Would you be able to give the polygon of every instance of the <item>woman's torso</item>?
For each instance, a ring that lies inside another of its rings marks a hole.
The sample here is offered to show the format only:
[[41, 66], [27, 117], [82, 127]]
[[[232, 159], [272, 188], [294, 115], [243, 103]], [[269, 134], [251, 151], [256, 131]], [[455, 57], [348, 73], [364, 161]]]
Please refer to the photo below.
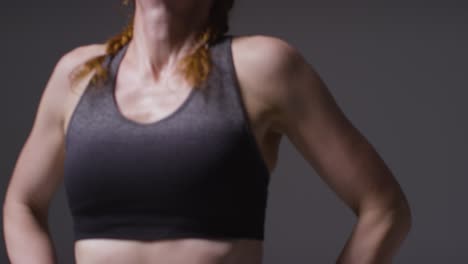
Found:
[[[263, 249], [261, 240], [238, 239], [234, 240], [223, 240], [192, 238], [170, 239], [153, 241], [121, 240], [102, 238], [92, 238], [75, 241], [75, 256], [78, 264], [121, 263], [175, 263], [226, 264], [234, 263], [255, 264], [261, 263]], [[247, 83], [253, 83], [244, 80], [255, 78], [254, 72], [247, 70], [246, 62], [247, 46], [242, 43], [252, 37], [236, 37], [232, 44], [232, 52], [239, 83], [248, 116], [251, 122], [252, 132], [257, 142], [262, 155], [270, 171], [275, 167], [280, 136], [270, 130], [271, 120], [269, 115], [270, 109], [266, 109], [266, 104], [262, 104], [261, 98], [253, 96], [261, 87], [248, 87]], [[132, 81], [125, 80], [119, 75], [116, 82], [116, 97], [121, 113], [127, 118], [142, 123], [149, 123], [171, 114], [185, 98], [187, 93], [186, 89], [181, 89], [178, 102], [167, 104], [166, 108], [153, 116], [139, 117], [131, 114], [139, 111], [134, 106], [125, 106], [125, 100], [119, 91], [126, 89], [121, 87], [121, 83], [128, 84]], [[91, 76], [87, 76], [74, 89], [75, 93], [70, 92], [66, 102], [64, 134], [67, 130], [71, 115]], [[90, 48], [89, 54], [96, 51], [95, 47], [93, 52]], [[134, 102], [140, 99], [132, 98]], [[82, 53], [82, 57], [88, 57]]]

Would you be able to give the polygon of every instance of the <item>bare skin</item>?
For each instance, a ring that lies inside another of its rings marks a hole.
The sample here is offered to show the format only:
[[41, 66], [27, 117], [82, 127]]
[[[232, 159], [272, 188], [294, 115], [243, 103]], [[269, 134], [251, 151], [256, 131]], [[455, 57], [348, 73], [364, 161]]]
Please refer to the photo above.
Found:
[[[279, 143], [283, 135], [290, 141], [330, 187], [353, 211], [359, 219], [339, 258], [338, 263], [389, 263], [410, 228], [409, 206], [399, 185], [383, 161], [370, 144], [349, 121], [338, 107], [327, 88], [318, 75], [297, 50], [284, 41], [273, 37], [256, 35], [235, 37], [232, 48], [235, 67], [242, 95], [254, 134], [266, 163], [272, 173], [276, 165]], [[63, 179], [64, 140], [70, 117], [91, 75], [81, 81], [72, 91], [66, 76], [73, 67], [82, 63], [88, 58], [105, 53], [103, 45], [95, 44], [77, 48], [64, 55], [58, 63], [44, 91], [31, 132], [19, 156], [8, 188], [4, 206], [4, 226], [7, 249], [12, 263], [54, 263], [54, 251], [47, 228], [47, 212], [50, 200]], [[173, 73], [171, 66], [180, 54], [160, 38], [143, 38], [125, 56], [120, 67], [116, 87], [116, 98], [121, 112], [129, 119], [143, 123], [156, 121], [173, 112], [188, 95], [188, 86]], [[75, 256], [78, 264], [124, 263], [169, 263], [232, 264], [236, 263], [261, 264], [263, 251], [261, 241], [249, 240], [230, 241], [187, 238], [149, 242], [108, 239], [82, 239], [75, 243]], [[166, 53], [154, 54], [144, 48], [143, 43], [159, 44]], [[188, 47], [190, 37], [183, 41]], [[145, 60], [147, 54], [153, 60]]]

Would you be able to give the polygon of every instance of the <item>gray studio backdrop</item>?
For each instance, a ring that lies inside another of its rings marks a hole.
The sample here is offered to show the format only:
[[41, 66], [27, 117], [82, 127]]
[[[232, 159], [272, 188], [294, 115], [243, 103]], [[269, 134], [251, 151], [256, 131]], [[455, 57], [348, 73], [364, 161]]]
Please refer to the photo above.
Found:
[[[466, 1], [378, 1], [282, 0], [239, 0], [231, 16], [231, 34], [266, 34], [283, 38], [298, 49], [321, 75], [346, 115], [372, 143], [391, 168], [408, 197], [413, 211], [413, 228], [397, 255], [395, 263], [464, 263], [468, 257], [467, 166], [468, 107], [466, 103], [468, 92], [468, 9]], [[42, 1], [4, 1], [0, 8], [1, 34], [0, 38], [2, 89], [0, 108], [1, 122], [0, 182], [2, 198], [18, 154], [30, 129], [42, 91], [56, 62], [63, 53], [77, 46], [102, 41], [120, 30], [125, 20], [123, 11], [118, 8], [120, 0]], [[286, 139], [282, 142], [278, 167], [272, 176], [267, 217], [264, 264], [292, 263], [333, 263], [345, 242], [355, 221], [354, 215], [323, 182]], [[62, 184], [50, 207], [50, 226], [60, 263], [73, 263], [72, 226]], [[0, 263], [8, 263], [3, 239], [0, 248]]]

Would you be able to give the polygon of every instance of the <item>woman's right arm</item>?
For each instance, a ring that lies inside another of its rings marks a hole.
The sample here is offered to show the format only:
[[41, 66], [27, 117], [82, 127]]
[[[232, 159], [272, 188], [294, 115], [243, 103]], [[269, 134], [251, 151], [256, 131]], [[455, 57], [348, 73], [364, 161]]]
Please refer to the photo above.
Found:
[[57, 263], [54, 248], [48, 229], [48, 209], [50, 201], [62, 180], [64, 156], [64, 134], [63, 123], [64, 119], [65, 99], [71, 86], [67, 77], [76, 61], [74, 53], [75, 49], [62, 56], [55, 66], [53, 71], [42, 94], [31, 130], [19, 154], [9, 182], [3, 206], [3, 227], [7, 253], [11, 263], [18, 264], [26, 263], [47, 264]]

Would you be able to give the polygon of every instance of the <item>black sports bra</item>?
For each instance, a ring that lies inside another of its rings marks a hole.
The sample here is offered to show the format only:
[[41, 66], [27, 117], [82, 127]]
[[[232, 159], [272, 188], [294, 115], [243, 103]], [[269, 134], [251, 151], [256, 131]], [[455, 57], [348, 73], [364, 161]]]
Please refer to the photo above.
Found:
[[155, 240], [176, 237], [263, 239], [269, 180], [269, 172], [251, 130], [236, 78], [231, 49], [233, 35], [225, 35], [209, 47], [213, 64], [212, 70], [203, 85], [193, 90], [181, 105], [169, 115], [153, 123], [138, 123], [123, 116], [117, 106], [114, 96], [115, 81], [119, 66], [127, 48], [128, 43], [113, 57], [108, 56], [105, 62], [111, 73], [101, 89], [91, 89], [92, 85], [88, 85], [78, 101], [70, 120], [66, 136], [66, 151], [64, 183], [68, 204], [72, 215], [75, 240], [86, 238], [112, 238], [142, 240]]

